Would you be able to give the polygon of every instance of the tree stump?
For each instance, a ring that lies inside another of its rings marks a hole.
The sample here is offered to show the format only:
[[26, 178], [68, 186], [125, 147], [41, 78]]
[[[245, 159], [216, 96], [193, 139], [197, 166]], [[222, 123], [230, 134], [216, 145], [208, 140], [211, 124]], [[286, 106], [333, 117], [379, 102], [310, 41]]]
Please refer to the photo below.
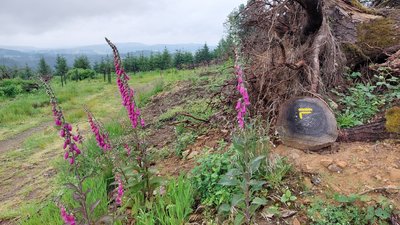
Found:
[[305, 97], [297, 97], [289, 100], [282, 105], [278, 116], [276, 128], [282, 141], [285, 145], [299, 149], [315, 151], [323, 148], [329, 146], [336, 141], [338, 134], [337, 123], [334, 114], [325, 102], [317, 98]]

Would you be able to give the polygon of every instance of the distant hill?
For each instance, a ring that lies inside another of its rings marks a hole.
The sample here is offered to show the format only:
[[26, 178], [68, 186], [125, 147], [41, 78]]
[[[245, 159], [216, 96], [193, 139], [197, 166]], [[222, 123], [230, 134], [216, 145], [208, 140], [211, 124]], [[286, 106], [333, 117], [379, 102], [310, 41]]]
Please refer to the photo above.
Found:
[[[101, 58], [111, 54], [111, 50], [109, 46], [105, 44], [101, 44], [99, 45], [92, 45], [68, 48], [60, 48], [48, 49], [25, 46], [0, 46], [0, 65], [13, 66], [21, 67], [27, 65], [34, 68], [36, 67], [41, 57], [43, 56], [49, 65], [54, 66], [57, 54], [62, 55], [66, 58], [69, 65], [72, 65], [75, 58], [80, 55], [86, 55], [92, 63], [95, 61], [99, 61]], [[188, 51], [193, 53], [204, 46], [204, 44], [196, 44], [192, 43], [188, 44], [163, 44], [149, 45], [133, 42], [127, 43], [117, 43], [118, 48], [123, 57], [127, 52], [137, 56], [142, 55], [148, 56], [153, 53], [162, 52], [166, 47], [171, 54], [178, 50]], [[209, 46], [211, 50], [215, 46]]]

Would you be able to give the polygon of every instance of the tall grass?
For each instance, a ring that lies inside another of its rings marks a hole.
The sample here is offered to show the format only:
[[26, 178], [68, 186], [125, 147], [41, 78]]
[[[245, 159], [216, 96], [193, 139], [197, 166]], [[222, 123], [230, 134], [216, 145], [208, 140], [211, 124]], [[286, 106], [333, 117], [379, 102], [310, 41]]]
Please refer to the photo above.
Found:
[[194, 192], [192, 187], [191, 182], [187, 182], [183, 176], [181, 176], [176, 179], [178, 180], [173, 180], [168, 184], [166, 194], [159, 199], [155, 206], [155, 214], [161, 225], [180, 224], [184, 224], [187, 222], [191, 212], [194, 201]]
[[144, 199], [139, 196], [137, 196], [133, 199], [135, 203], [132, 208], [136, 220], [136, 224], [145, 225], [153, 225], [157, 224], [166, 225], [175, 225], [186, 224], [192, 211], [192, 207], [194, 203], [194, 191], [191, 182], [188, 182], [183, 175], [169, 182], [163, 195], [157, 195], [153, 202], [146, 203], [148, 209], [142, 204]]
[[30, 208], [26, 214], [26, 218], [22, 219], [20, 222], [21, 225], [37, 225], [41, 224], [62, 225], [64, 224], [60, 216], [60, 209], [52, 202], [48, 202], [44, 207], [39, 210], [38, 211], [37, 205], [33, 205], [37, 207], [30, 207]]

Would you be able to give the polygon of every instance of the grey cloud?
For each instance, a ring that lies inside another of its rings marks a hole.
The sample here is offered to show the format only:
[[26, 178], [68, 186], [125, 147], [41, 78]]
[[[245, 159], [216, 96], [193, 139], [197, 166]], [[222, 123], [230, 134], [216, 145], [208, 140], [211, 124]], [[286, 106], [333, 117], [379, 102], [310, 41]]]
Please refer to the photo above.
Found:
[[1, 21], [5, 22], [5, 24], [0, 25], [2, 32], [21, 32], [21, 30], [30, 33], [40, 33], [52, 28], [56, 28], [66, 23], [74, 21], [84, 24], [86, 19], [101, 16], [110, 16], [108, 17], [118, 16], [118, 14], [124, 14], [129, 13], [133, 15], [138, 16], [145, 14], [155, 6], [154, 1], [132, 0], [96, 0], [94, 1], [84, 0], [8, 0], [3, 0], [0, 9]]
[[206, 41], [216, 43], [222, 34], [223, 24], [228, 14], [235, 7], [247, 0], [111, 0], [1, 0], [0, 9], [0, 43], [7, 45], [30, 45], [42, 47], [66, 46], [103, 43], [103, 36], [113, 37], [118, 42], [142, 42], [150, 44], [158, 43], [201, 42]]

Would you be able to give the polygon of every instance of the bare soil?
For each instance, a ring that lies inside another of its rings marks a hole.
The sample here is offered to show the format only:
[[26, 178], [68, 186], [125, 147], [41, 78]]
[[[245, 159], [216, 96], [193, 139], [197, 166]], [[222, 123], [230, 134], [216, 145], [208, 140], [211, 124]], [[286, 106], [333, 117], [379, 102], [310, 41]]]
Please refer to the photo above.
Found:
[[[395, 140], [386, 140], [382, 142], [368, 143], [359, 142], [338, 144], [336, 152], [325, 154], [312, 153], [280, 145], [272, 151], [275, 153], [287, 157], [297, 170], [306, 175], [304, 181], [305, 185], [315, 193], [328, 193], [355, 194], [366, 193], [374, 195], [375, 189], [388, 197], [399, 209], [400, 205], [400, 194], [398, 188], [400, 188], [400, 142]], [[314, 182], [316, 178], [319, 182]]]

